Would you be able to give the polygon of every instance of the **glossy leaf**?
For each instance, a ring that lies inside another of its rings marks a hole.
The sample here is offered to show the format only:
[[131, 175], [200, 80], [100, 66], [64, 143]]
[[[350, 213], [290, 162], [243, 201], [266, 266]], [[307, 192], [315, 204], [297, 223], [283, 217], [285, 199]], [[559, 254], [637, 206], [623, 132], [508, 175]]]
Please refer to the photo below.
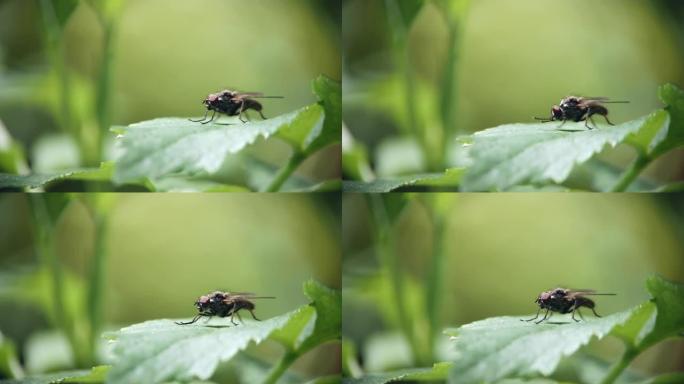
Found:
[[379, 373], [372, 373], [357, 379], [350, 378], [342, 380], [344, 384], [381, 384], [394, 382], [415, 381], [426, 381], [445, 380], [451, 367], [451, 363], [439, 363], [430, 368], [417, 368], [400, 370], [391, 372]]
[[674, 148], [684, 146], [684, 90], [672, 84], [667, 83], [658, 88], [658, 94], [661, 101], [665, 104], [671, 120], [669, 129], [666, 137], [654, 151], [655, 156], [666, 152]]

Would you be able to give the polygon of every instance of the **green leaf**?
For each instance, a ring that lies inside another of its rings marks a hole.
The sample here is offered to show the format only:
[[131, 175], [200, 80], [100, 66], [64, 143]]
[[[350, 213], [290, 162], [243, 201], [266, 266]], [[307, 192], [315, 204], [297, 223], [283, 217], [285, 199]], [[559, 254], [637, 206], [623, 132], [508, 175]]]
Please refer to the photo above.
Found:
[[343, 384], [381, 384], [402, 381], [424, 381], [445, 380], [452, 365], [451, 363], [437, 363], [431, 368], [419, 368], [407, 369], [390, 372], [369, 374], [361, 378], [356, 379], [350, 378], [343, 379]]
[[315, 307], [317, 315], [313, 331], [301, 344], [298, 348], [300, 352], [304, 352], [318, 345], [329, 341], [341, 339], [341, 292], [327, 287], [314, 280], [309, 280], [304, 285], [304, 293], [309, 297], [312, 302], [311, 306]]
[[572, 354], [595, 337], [601, 339], [610, 333], [615, 327], [628, 321], [635, 309], [631, 309], [601, 318], [596, 318], [577, 323], [571, 321], [567, 323], [548, 323], [537, 324], [521, 321], [521, 317], [496, 317], [474, 322], [455, 329], [445, 330], [446, 334], [453, 337], [454, 346], [460, 357], [455, 362], [449, 376], [449, 383], [477, 383], [494, 381], [509, 377], [523, 377], [537, 375], [547, 376], [554, 372], [561, 359]]
[[96, 366], [91, 369], [87, 374], [79, 375], [68, 376], [63, 379], [56, 381], [56, 383], [75, 383], [79, 384], [94, 383], [103, 383], [109, 370], [110, 370], [111, 366], [104, 365], [102, 366]]
[[58, 23], [62, 29], [66, 24], [71, 15], [78, 5], [80, 0], [60, 0], [58, 1], [51, 1]]
[[460, 182], [464, 169], [459, 168], [446, 169], [445, 173], [435, 173], [414, 175], [399, 177], [392, 179], [380, 179], [369, 182], [353, 181], [343, 181], [343, 191], [354, 193], [381, 193], [390, 192], [401, 188], [412, 187], [427, 187], [450, 188], [456, 188]]
[[249, 192], [249, 189], [241, 186], [224, 184], [210, 180], [198, 178], [175, 176], [166, 176], [159, 179], [151, 181], [150, 184], [156, 192]]
[[229, 360], [252, 343], [260, 343], [275, 331], [286, 327], [292, 318], [296, 318], [308, 307], [303, 307], [294, 311], [259, 322], [245, 319], [244, 323], [231, 327], [229, 319], [211, 319], [209, 327], [201, 322], [189, 325], [178, 325], [172, 320], [153, 320], [130, 326], [108, 335], [115, 343], [113, 350], [115, 363], [109, 373], [108, 383], [157, 383], [172, 380], [185, 381], [197, 378], [204, 380], [211, 376], [220, 362]]
[[0, 190], [13, 188], [26, 188], [30, 189], [37, 188], [46, 188], [59, 181], [68, 180], [79, 180], [102, 181], [107, 181], [111, 179], [113, 172], [113, 163], [106, 162], [101, 164], [100, 168], [84, 168], [67, 170], [56, 173], [46, 174], [38, 174], [18, 175], [14, 174], [0, 173]]
[[118, 183], [139, 182], [146, 179], [153, 180], [174, 174], [213, 174], [217, 172], [228, 155], [237, 153], [247, 146], [252, 144], [260, 137], [267, 138], [281, 132], [280, 136], [298, 149], [304, 148], [316, 137], [307, 136], [303, 133], [314, 132], [320, 125], [323, 118], [323, 110], [319, 105], [315, 104], [296, 111], [266, 120], [247, 123], [234, 123], [228, 126], [223, 125], [194, 123], [182, 118], [163, 118], [132, 124], [122, 130], [117, 139], [119, 154], [116, 160], [116, 169], [114, 173], [114, 181]]
[[424, 4], [424, 0], [396, 0], [396, 4], [397, 4], [400, 11], [402, 21], [409, 28], [413, 21], [418, 14]]
[[341, 136], [342, 124], [341, 115], [342, 111], [341, 102], [341, 84], [323, 75], [321, 75], [313, 81], [312, 87], [314, 92], [319, 98], [318, 104], [322, 106], [325, 112], [325, 118], [322, 131], [306, 148], [306, 153], [312, 153], [317, 150], [331, 144], [341, 142]]
[[473, 145], [469, 152], [473, 162], [466, 172], [461, 184], [463, 191], [476, 191], [505, 190], [519, 184], [536, 184], [551, 181], [559, 184], [565, 180], [576, 165], [585, 162], [608, 146], [614, 146], [625, 141], [629, 135], [636, 135], [639, 143], [647, 143], [646, 138], [651, 138], [647, 146], [663, 138], [653, 126], [657, 126], [665, 130], [664, 119], [665, 111], [659, 110], [647, 116], [612, 127], [589, 130], [585, 130], [582, 123], [565, 123], [563, 129], [578, 131], [562, 131], [550, 124], [508, 124], [478, 132], [473, 135]]
[[669, 337], [675, 336], [684, 332], [684, 285], [670, 282], [658, 276], [653, 276], [647, 279], [646, 285], [649, 292], [652, 296], [657, 309], [657, 315], [651, 331], [644, 337], [638, 345], [641, 350], [645, 349], [652, 345]]
[[671, 119], [669, 129], [665, 138], [654, 151], [654, 157], [666, 152], [674, 148], [684, 146], [684, 90], [672, 84], [666, 84], [659, 87], [658, 92], [659, 97], [666, 107]]
[[19, 362], [14, 344], [8, 339], [4, 337], [2, 333], [0, 333], [0, 375], [6, 377], [22, 378], [24, 374], [23, 370]]
[[680, 384], [684, 382], [684, 373], [680, 372], [675, 372], [671, 373], [664, 374], [639, 382], [639, 384]]

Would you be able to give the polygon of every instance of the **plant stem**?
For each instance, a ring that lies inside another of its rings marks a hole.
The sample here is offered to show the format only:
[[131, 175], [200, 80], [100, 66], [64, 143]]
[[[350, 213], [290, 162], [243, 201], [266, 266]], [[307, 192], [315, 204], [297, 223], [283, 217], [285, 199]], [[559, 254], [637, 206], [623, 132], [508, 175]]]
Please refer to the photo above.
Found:
[[416, 78], [411, 66], [410, 55], [408, 48], [408, 38], [409, 28], [402, 19], [401, 12], [397, 4], [397, 0], [386, 0], [385, 3], [389, 24], [393, 31], [394, 35], [394, 49], [395, 59], [399, 64], [399, 70], [404, 80], [404, 108], [408, 116], [408, 124], [410, 130], [420, 146], [429, 169], [439, 168], [433, 159], [436, 159], [434, 152], [430, 150], [428, 141], [424, 131], [419, 127], [416, 109]]
[[87, 305], [90, 323], [89, 331], [89, 353], [91, 357], [95, 356], [97, 343], [102, 326], [104, 295], [105, 269], [107, 252], [106, 254], [105, 240], [108, 223], [106, 215], [98, 211], [98, 207], [95, 207], [93, 216], [95, 224], [95, 237], [94, 252], [91, 266]]
[[[71, 93], [70, 80], [66, 66], [63, 45], [61, 41], [62, 33], [53, 4], [51, 0], [41, 0], [40, 4], [46, 29], [47, 49], [51, 65], [57, 74], [59, 82], [59, 109], [60, 113], [59, 118], [63, 129], [67, 131], [71, 131], [77, 139], [80, 139], [71, 119]], [[84, 144], [79, 140], [79, 146]]]
[[392, 233], [391, 223], [389, 219], [381, 196], [376, 194], [369, 195], [371, 211], [375, 220], [376, 250], [381, 265], [384, 271], [388, 275], [392, 289], [392, 301], [397, 311], [399, 326], [405, 337], [411, 346], [414, 360], [420, 365], [424, 365], [421, 357], [419, 344], [415, 336], [411, 320], [406, 307], [406, 300], [404, 292], [404, 277], [401, 271], [398, 259], [393, 249], [394, 243], [394, 239]]
[[298, 151], [294, 151], [287, 163], [284, 167], [280, 169], [270, 184], [265, 191], [268, 192], [278, 192], [284, 183], [296, 169], [306, 158], [304, 154]]
[[263, 382], [263, 384], [275, 384], [284, 373], [297, 359], [301, 355], [296, 351], [291, 350], [286, 352], [276, 366], [271, 370], [266, 378]]
[[99, 131], [93, 132], [94, 135], [93, 140], [95, 144], [95, 153], [92, 153], [88, 159], [88, 165], [93, 166], [97, 166], [101, 158], [104, 143], [101, 137], [109, 128], [111, 124], [111, 88], [113, 72], [114, 46], [116, 34], [116, 21], [102, 16], [101, 21], [103, 28], [103, 49], [97, 86], [96, 103], [95, 108]]
[[430, 360], [433, 360], [432, 356], [435, 350], [434, 345], [435, 338], [440, 322], [440, 305], [444, 258], [444, 244], [445, 222], [442, 213], [436, 212], [436, 208], [433, 207], [432, 215], [433, 219], [434, 234], [433, 239], [433, 249], [426, 289], [426, 306], [427, 316], [429, 320], [429, 331], [428, 336], [429, 354]]
[[611, 369], [604, 379], [601, 382], [601, 384], [612, 384], [629, 365], [634, 358], [640, 354], [638, 350], [629, 346], [628, 346], [621, 358]]
[[624, 192], [638, 176], [643, 169], [650, 163], [651, 159], [643, 153], [639, 153], [635, 160], [631, 163], [629, 167], [622, 175], [616, 185], [612, 188], [612, 192]]
[[40, 262], [45, 270], [49, 271], [51, 278], [51, 282], [50, 291], [52, 295], [51, 299], [55, 324], [59, 328], [63, 331], [70, 345], [75, 357], [77, 365], [86, 367], [88, 359], [84, 355], [76, 336], [73, 320], [66, 309], [64, 276], [62, 268], [57, 257], [54, 252], [54, 246], [52, 233], [54, 229], [48, 208], [46, 203], [44, 194], [30, 194], [30, 199], [34, 222], [33, 221], [37, 247], [36, 251]]

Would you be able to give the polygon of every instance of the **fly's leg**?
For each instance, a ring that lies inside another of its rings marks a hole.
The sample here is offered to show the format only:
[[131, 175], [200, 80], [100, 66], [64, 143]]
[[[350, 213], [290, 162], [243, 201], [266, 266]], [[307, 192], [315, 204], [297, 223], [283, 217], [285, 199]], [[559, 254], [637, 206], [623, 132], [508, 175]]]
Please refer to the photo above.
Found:
[[262, 321], [261, 320], [257, 318], [252, 310], [249, 310], [249, 311], [254, 319], [258, 321]]
[[189, 121], [194, 122], [201, 122], [206, 119], [209, 111], [208, 108], [205, 113], [204, 117], [198, 120], [188, 119]]
[[603, 115], [604, 117], [604, 118], [609, 125], [616, 125], [614, 124], [608, 119], [607, 115]]
[[198, 314], [192, 320], [188, 322], [175, 322], [176, 324], [181, 325], [186, 325], [194, 323], [201, 317], [204, 315]]
[[241, 101], [241, 103], [239, 111], [238, 116], [241, 122], [245, 123], [248, 121], [243, 120], [242, 116], [244, 111], [244, 101]]
[[536, 319], [539, 317], [540, 310], [541, 312], [541, 307], [540, 307], [537, 312], [535, 316], [536, 317], [534, 317], [530, 319], [521, 319], [519, 320], [524, 321], [528, 322]]
[[265, 120], [267, 119], [260, 110], [258, 112], [262, 119]]
[[562, 120], [561, 124], [559, 125], [558, 125], [557, 129], [559, 129], [568, 121], [566, 120]]
[[235, 312], [232, 312], [230, 318], [231, 323], [234, 325], [238, 325], [239, 324], [235, 323], [234, 318]]
[[202, 121], [201, 124], [206, 124], [214, 120], [216, 113], [216, 111], [213, 111], [211, 118], [207, 121]]
[[[538, 324], [547, 319], [547, 317], [549, 313], [549, 309], [547, 309], [545, 314], [543, 318], [540, 320], [535, 322], [535, 324]], [[549, 317], [550, 319], [550, 316]]]
[[235, 314], [237, 315], [240, 322], [240, 323], [244, 323], [243, 318], [242, 320], [240, 313], [239, 315], [239, 311], [236, 311]]
[[601, 316], [597, 314], [594, 308], [591, 308], [592, 311], [595, 316], [600, 318]]

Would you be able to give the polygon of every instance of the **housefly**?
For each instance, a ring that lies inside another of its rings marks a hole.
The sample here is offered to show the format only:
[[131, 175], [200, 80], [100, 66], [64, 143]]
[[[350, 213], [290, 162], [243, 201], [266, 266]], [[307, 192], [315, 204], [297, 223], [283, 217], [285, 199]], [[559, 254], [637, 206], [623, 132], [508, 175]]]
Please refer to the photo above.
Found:
[[240, 309], [249, 311], [255, 320], [260, 321], [254, 314], [255, 304], [251, 301], [254, 299], [272, 299], [276, 297], [268, 296], [257, 296], [252, 293], [234, 293], [228, 292], [216, 291], [206, 295], [200, 296], [195, 303], [195, 306], [199, 312], [190, 322], [176, 322], [176, 324], [183, 325], [191, 324], [197, 321], [200, 317], [205, 317], [209, 318], [214, 316], [223, 317], [221, 318], [230, 316], [230, 320], [232, 324], [237, 325], [233, 318], [236, 314], [241, 323], [242, 319], [239, 313]]
[[603, 104], [610, 103], [628, 103], [628, 101], [612, 101], [605, 97], [587, 97], [569, 96], [562, 99], [558, 105], [554, 105], [551, 110], [551, 115], [547, 118], [543, 118], [535, 117], [535, 119], [545, 122], [556, 121], [562, 121], [561, 126], [567, 121], [572, 121], [576, 122], [585, 121], [585, 126], [589, 129], [594, 129], [587, 124], [588, 119], [595, 126], [597, 126], [592, 117], [594, 115], [602, 115], [609, 125], [615, 125], [607, 118], [608, 110]]
[[535, 317], [527, 320], [521, 319], [523, 321], [531, 321], [537, 319], [542, 309], [546, 310], [543, 318], [535, 323], [538, 324], [551, 317], [548, 313], [553, 312], [557, 312], [563, 314], [572, 313], [572, 319], [578, 322], [581, 320], [575, 319], [575, 313], [578, 313], [580, 317], [584, 320], [583, 316], [580, 311], [580, 307], [585, 307], [590, 309], [596, 317], [602, 317], [596, 314], [594, 301], [584, 296], [593, 295], [616, 295], [613, 293], [598, 293], [594, 290], [580, 289], [575, 289], [555, 288], [555, 289], [543, 292], [538, 296], [535, 302], [539, 307], [538, 311]]
[[[255, 92], [241, 92], [227, 89], [219, 92], [210, 94], [203, 100], [202, 104], [206, 107], [206, 111], [204, 117], [198, 120], [189, 119], [190, 121], [205, 124], [214, 121], [217, 113], [229, 116], [237, 116], [244, 124], [246, 121], [243, 117], [249, 118], [246, 112], [251, 109], [257, 111], [262, 119], [266, 119], [262, 112], [263, 107], [261, 103], [256, 100], [258, 98], [282, 98], [282, 96], [266, 96], [261, 93]], [[210, 111], [213, 113], [207, 121], [207, 117]]]

